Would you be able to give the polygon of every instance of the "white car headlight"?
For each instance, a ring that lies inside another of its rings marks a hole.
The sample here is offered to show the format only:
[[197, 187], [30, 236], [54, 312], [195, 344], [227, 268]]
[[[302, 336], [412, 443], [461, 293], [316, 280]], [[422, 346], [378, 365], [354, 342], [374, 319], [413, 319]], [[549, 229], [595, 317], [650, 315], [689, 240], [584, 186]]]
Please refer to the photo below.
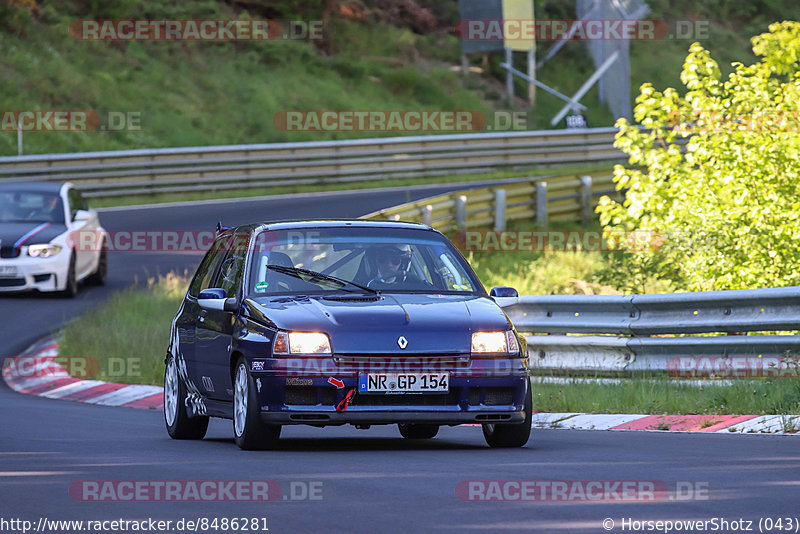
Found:
[[316, 332], [277, 332], [272, 354], [331, 354], [332, 352], [329, 338], [326, 333]]
[[56, 245], [48, 244], [42, 244], [38, 245], [29, 245], [27, 249], [28, 256], [35, 257], [47, 258], [53, 256], [61, 251], [62, 247]]
[[511, 329], [506, 331], [492, 332], [476, 332], [472, 334], [471, 353], [515, 353], [519, 351], [519, 345], [515, 335]]

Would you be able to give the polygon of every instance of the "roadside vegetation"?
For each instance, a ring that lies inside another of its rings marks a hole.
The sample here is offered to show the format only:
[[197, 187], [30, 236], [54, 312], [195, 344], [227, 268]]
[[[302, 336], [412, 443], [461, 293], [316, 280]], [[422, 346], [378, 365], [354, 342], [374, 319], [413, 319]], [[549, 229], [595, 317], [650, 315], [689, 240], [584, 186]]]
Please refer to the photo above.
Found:
[[[273, 117], [280, 110], [343, 109], [458, 109], [488, 112], [510, 109], [505, 99], [501, 57], [473, 58], [473, 65], [484, 72], [463, 77], [452, 69], [460, 65], [460, 43], [453, 30], [460, 19], [456, 2], [432, 0], [349, 0], [249, 2], [230, 3], [217, 0], [96, 0], [92, 1], [3, 0], [0, 5], [0, 68], [3, 74], [0, 96], [6, 110], [59, 109], [135, 112], [141, 114], [141, 129], [84, 133], [30, 132], [23, 137], [26, 154], [61, 152], [332, 139], [371, 136], [363, 133], [289, 133], [274, 128]], [[754, 59], [747, 37], [766, 31], [769, 21], [799, 18], [796, 0], [737, 2], [729, 0], [649, 0], [651, 19], [664, 19], [672, 28], [677, 20], [702, 23], [693, 38], [633, 42], [631, 46], [631, 92], [636, 95], [640, 84], [651, 81], [656, 87], [675, 86], [686, 51], [695, 38], [718, 58], [723, 74], [730, 72], [730, 61]], [[261, 18], [325, 21], [325, 39], [313, 41], [280, 40], [265, 42], [81, 42], [71, 37], [67, 27], [77, 19], [136, 19]], [[569, 43], [536, 73], [540, 80], [565, 94], [573, 94], [595, 69], [582, 43]], [[549, 121], [562, 106], [562, 101], [540, 90], [534, 108], [518, 98], [511, 108], [528, 112], [528, 128], [549, 128]], [[554, 19], [575, 19], [574, 3], [557, 0], [536, 0], [536, 17]], [[610, 126], [614, 119], [599, 102], [596, 86], [584, 97], [590, 126]], [[16, 155], [16, 132], [0, 131], [0, 155]], [[540, 42], [536, 54], [541, 58], [553, 43]], [[524, 82], [517, 79], [517, 95], [528, 95]], [[522, 53], [517, 66], [524, 69]]]

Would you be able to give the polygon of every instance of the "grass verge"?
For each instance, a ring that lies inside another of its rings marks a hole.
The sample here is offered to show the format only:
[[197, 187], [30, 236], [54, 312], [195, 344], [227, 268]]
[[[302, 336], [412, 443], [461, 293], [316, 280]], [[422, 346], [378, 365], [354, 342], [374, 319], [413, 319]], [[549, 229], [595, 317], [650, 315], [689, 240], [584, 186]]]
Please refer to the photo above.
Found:
[[59, 361], [67, 362], [67, 370], [79, 378], [103, 380], [120, 383], [161, 385], [163, 380], [164, 357], [167, 349], [171, 321], [179, 307], [188, 285], [188, 278], [171, 274], [167, 276], [148, 280], [146, 284], [130, 287], [115, 293], [68, 325], [63, 331], [59, 340]]
[[648, 414], [684, 414], [723, 415], [728, 414], [749, 415], [800, 414], [800, 379], [794, 378], [761, 379], [736, 381], [730, 385], [719, 385], [697, 386], [666, 379], [631, 378], [612, 383], [582, 382], [569, 382], [562, 384], [534, 383], [534, 410], [542, 412], [574, 412]]

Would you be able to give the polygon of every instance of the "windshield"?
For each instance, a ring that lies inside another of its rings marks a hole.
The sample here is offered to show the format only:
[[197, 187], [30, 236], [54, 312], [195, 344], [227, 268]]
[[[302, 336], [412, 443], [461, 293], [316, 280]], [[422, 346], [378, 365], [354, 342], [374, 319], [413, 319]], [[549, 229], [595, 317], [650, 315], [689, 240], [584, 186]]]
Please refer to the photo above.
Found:
[[0, 223], [25, 222], [37, 222], [64, 223], [64, 212], [61, 199], [58, 194], [49, 193], [18, 191], [0, 191]]
[[446, 238], [432, 231], [410, 229], [338, 227], [334, 228], [265, 231], [256, 236], [250, 272], [249, 294], [254, 296], [298, 294], [303, 295], [336, 292], [412, 292], [435, 293], [484, 293], [473, 271]]

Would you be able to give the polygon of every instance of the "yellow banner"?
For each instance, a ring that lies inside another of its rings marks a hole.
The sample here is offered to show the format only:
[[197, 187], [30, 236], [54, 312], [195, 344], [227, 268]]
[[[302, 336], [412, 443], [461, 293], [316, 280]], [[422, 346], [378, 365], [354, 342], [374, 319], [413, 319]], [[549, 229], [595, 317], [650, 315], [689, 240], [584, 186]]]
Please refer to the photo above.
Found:
[[526, 51], [535, 47], [535, 41], [532, 30], [534, 23], [534, 11], [533, 0], [502, 0], [502, 7], [504, 22], [504, 47], [517, 51]]

